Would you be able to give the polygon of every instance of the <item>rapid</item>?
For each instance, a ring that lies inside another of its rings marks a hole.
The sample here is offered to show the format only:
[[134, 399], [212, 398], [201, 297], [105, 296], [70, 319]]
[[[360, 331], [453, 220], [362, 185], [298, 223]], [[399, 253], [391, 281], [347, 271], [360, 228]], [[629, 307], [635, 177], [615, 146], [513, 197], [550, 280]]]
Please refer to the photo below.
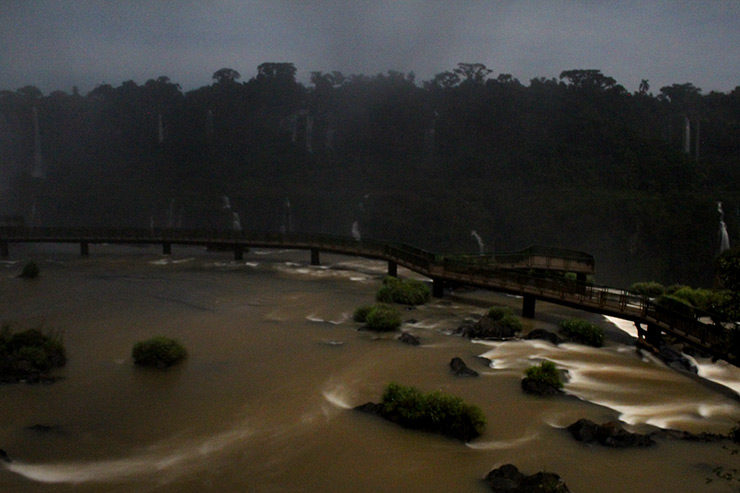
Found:
[[[84, 259], [71, 247], [27, 247], [0, 265], [0, 320], [20, 329], [38, 327], [62, 331], [69, 361], [54, 384], [7, 384], [0, 387], [0, 445], [14, 461], [0, 464], [0, 492], [375, 491], [487, 491], [481, 479], [493, 468], [511, 462], [528, 475], [544, 469], [559, 474], [573, 492], [736, 491], [740, 479], [721, 479], [715, 471], [729, 471], [740, 463], [730, 442], [705, 443], [662, 439], [652, 448], [611, 450], [575, 442], [563, 428], [583, 417], [599, 422], [620, 418], [634, 432], [664, 427], [696, 432], [726, 433], [740, 421], [740, 372], [734, 366], [698, 360], [699, 378], [676, 372], [630, 345], [629, 324], [539, 302], [536, 320], [524, 320], [525, 327], [552, 329], [561, 318], [588, 317], [607, 329], [607, 345], [599, 349], [573, 344], [553, 345], [543, 341], [471, 341], [451, 334], [464, 320], [481, 316], [487, 306], [504, 304], [520, 310], [521, 299], [480, 291], [465, 291], [403, 312], [404, 329], [422, 338], [418, 348], [398, 342], [396, 335], [359, 331], [351, 316], [356, 307], [371, 303], [387, 267], [381, 262], [322, 253], [322, 266], [309, 266], [307, 251], [251, 250], [242, 261], [231, 261], [231, 254], [181, 246], [170, 256], [160, 256], [157, 248], [99, 245]], [[405, 429], [351, 409], [368, 401], [379, 401], [385, 386], [392, 381], [428, 391], [442, 389], [482, 408], [488, 421], [484, 435], [466, 444], [436, 435]], [[135, 342], [159, 334], [179, 339], [190, 353], [184, 364], [163, 372], [135, 368], [129, 354]], [[546, 357], [569, 372], [564, 397], [544, 398], [525, 395], [519, 386], [524, 369]], [[481, 374], [478, 378], [455, 378], [447, 364], [456, 355]], [[41, 266], [41, 276], [33, 281], [16, 278], [25, 260], [32, 258]], [[414, 275], [400, 268], [400, 276]]]

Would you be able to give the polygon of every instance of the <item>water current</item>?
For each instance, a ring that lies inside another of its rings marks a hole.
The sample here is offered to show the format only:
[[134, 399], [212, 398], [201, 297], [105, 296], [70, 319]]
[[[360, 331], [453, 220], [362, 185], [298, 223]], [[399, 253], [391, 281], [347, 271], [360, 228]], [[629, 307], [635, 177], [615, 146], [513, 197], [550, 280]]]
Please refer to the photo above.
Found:
[[[646, 431], [655, 426], [698, 432], [727, 433], [740, 419], [740, 374], [735, 367], [698, 360], [701, 376], [719, 382], [722, 387], [673, 371], [651, 356], [638, 353], [630, 343], [629, 324], [538, 302], [536, 320], [524, 320], [525, 328], [552, 328], [560, 319], [585, 316], [605, 327], [610, 338], [604, 348], [533, 341], [490, 342], [472, 341], [450, 334], [462, 321], [482, 315], [487, 305], [504, 304], [520, 310], [520, 298], [469, 290], [403, 313], [404, 329], [422, 338], [418, 348], [398, 342], [397, 335], [362, 332], [350, 316], [356, 307], [371, 303], [387, 266], [380, 262], [322, 254], [322, 266], [308, 266], [308, 252], [253, 250], [237, 263], [228, 254], [181, 247], [165, 258], [157, 249], [95, 245], [88, 258], [77, 257], [76, 248], [12, 249], [14, 257], [0, 265], [0, 320], [19, 328], [40, 327], [62, 331], [69, 360], [53, 385], [0, 385], [0, 446], [15, 460], [0, 467], [0, 492], [378, 491], [487, 491], [481, 479], [493, 468], [510, 462], [529, 474], [545, 469], [560, 474], [573, 492], [735, 491], [740, 482], [719, 478], [714, 470], [728, 471], [740, 465], [732, 444], [661, 440], [652, 448], [615, 450], [578, 443], [562, 428], [582, 417], [601, 422], [620, 418], [632, 431]], [[482, 407], [488, 422], [484, 435], [466, 444], [432, 434], [408, 430], [350, 409], [369, 401], [378, 401], [388, 382], [413, 385], [425, 391], [441, 389]], [[178, 338], [190, 352], [185, 364], [163, 372], [136, 369], [129, 356], [133, 343], [157, 334]], [[523, 394], [519, 385], [525, 368], [545, 357], [570, 372], [565, 397], [539, 398]], [[448, 364], [456, 355], [481, 374], [477, 379], [452, 376]], [[41, 277], [30, 281], [15, 277], [28, 257], [40, 263]]]

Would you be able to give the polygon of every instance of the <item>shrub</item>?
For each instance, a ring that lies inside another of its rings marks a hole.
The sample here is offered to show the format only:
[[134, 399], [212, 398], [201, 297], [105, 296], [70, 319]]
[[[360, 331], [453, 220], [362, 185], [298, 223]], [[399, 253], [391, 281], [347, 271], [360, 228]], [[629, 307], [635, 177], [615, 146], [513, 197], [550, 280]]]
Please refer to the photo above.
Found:
[[634, 283], [630, 286], [629, 290], [635, 293], [643, 296], [652, 298], [657, 297], [663, 295], [665, 291], [665, 287], [661, 284], [653, 281], [647, 282], [640, 282]]
[[693, 288], [685, 286], [673, 292], [671, 296], [684, 300], [694, 307], [704, 311], [711, 309], [712, 301], [715, 297], [714, 291], [701, 288]]
[[465, 403], [461, 398], [449, 395], [439, 391], [425, 394], [415, 388], [392, 383], [387, 386], [383, 395], [381, 406], [381, 413], [386, 418], [408, 428], [425, 430], [439, 433], [462, 440], [467, 441], [482, 434], [485, 428], [485, 416], [479, 407]]
[[512, 314], [510, 315], [505, 315], [495, 323], [506, 333], [516, 333], [522, 331], [522, 324], [520, 320]]
[[365, 317], [365, 322], [368, 329], [376, 331], [393, 331], [398, 329], [401, 324], [401, 316], [399, 311], [394, 307], [390, 305], [380, 303], [372, 306]]
[[544, 384], [549, 385], [558, 389], [562, 388], [563, 386], [561, 375], [555, 364], [548, 360], [543, 360], [540, 364], [529, 367], [525, 371], [525, 377]]
[[670, 312], [686, 317], [691, 318], [695, 318], [695, 311], [693, 306], [687, 301], [674, 295], [662, 295], [655, 302], [656, 306]]
[[604, 339], [603, 329], [591, 323], [581, 319], [568, 319], [570, 320], [561, 321], [559, 325], [560, 332], [573, 341], [596, 347], [602, 347]]
[[0, 331], [0, 376], [12, 378], [12, 380], [45, 374], [54, 368], [63, 366], [66, 362], [66, 353], [59, 334], [55, 333], [44, 334], [39, 329], [31, 329], [14, 334], [9, 325], [4, 325]]
[[384, 279], [381, 287], [376, 294], [376, 300], [380, 302], [389, 303], [396, 303], [408, 305], [418, 305], [426, 303], [430, 299], [431, 295], [429, 287], [424, 283], [418, 280], [411, 279], [403, 280], [387, 275]]
[[157, 336], [147, 340], [138, 342], [133, 347], [132, 354], [135, 364], [143, 366], [150, 366], [160, 368], [167, 368], [183, 360], [188, 355], [185, 349], [177, 340], [162, 336]]
[[20, 275], [21, 278], [31, 279], [36, 278], [40, 274], [40, 270], [37, 264], [32, 261], [28, 261], [24, 266]]
[[357, 308], [354, 312], [353, 316], [353, 320], [360, 323], [365, 323], [367, 316], [373, 307], [372, 305], [366, 305]]
[[507, 316], [513, 316], [513, 312], [511, 308], [503, 306], [495, 306], [488, 309], [488, 317], [495, 321], [500, 320]]

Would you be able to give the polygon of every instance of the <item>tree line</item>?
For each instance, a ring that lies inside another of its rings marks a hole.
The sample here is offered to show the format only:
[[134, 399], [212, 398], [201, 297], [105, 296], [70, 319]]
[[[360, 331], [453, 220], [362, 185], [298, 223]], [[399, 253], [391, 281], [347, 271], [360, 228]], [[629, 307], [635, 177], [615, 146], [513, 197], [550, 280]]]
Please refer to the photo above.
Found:
[[349, 235], [352, 227], [363, 236], [408, 242], [438, 251], [478, 251], [474, 229], [488, 251], [514, 250], [537, 243], [593, 252], [605, 280], [627, 283], [651, 277], [664, 282], [710, 283], [712, 259], [717, 255], [720, 200], [731, 239], [738, 239], [740, 207], [740, 86], [728, 93], [704, 93], [691, 83], [673, 84], [653, 92], [647, 79], [632, 94], [601, 70], [567, 69], [556, 78], [534, 78], [526, 85], [509, 74], [496, 75], [482, 63], [462, 63], [421, 83], [412, 74], [392, 71], [375, 75], [312, 72], [309, 85], [298, 82], [294, 63], [259, 64], [256, 75], [245, 81], [236, 69], [224, 68], [213, 73], [212, 84], [185, 92], [165, 75], [141, 83], [102, 84], [87, 93], [55, 91], [45, 96], [34, 86], [0, 92], [0, 162], [4, 170], [0, 215], [22, 215], [27, 224], [201, 227], [232, 228], [234, 211], [245, 229], [306, 231]]

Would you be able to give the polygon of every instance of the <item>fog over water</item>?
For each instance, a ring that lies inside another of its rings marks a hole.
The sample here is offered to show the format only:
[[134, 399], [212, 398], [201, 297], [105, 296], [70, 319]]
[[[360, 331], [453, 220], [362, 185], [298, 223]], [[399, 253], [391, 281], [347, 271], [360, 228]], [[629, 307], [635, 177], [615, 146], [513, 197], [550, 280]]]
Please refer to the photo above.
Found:
[[[356, 306], [371, 303], [387, 266], [380, 262], [323, 254], [321, 267], [308, 266], [308, 252], [254, 250], [237, 263], [226, 253], [206, 252], [197, 248], [176, 248], [171, 257], [161, 257], [157, 248], [95, 247], [88, 258], [79, 258], [72, 249], [33, 251], [43, 275], [31, 283], [15, 277], [29, 251], [20, 252], [0, 266], [3, 319], [22, 327], [41, 326], [63, 330], [70, 362], [59, 372], [63, 379], [51, 385], [4, 385], [0, 391], [0, 445], [15, 461], [0, 468], [0, 490], [5, 491], [433, 491], [486, 491], [480, 479], [493, 468], [510, 461], [529, 474], [544, 469], [559, 473], [573, 491], [727, 491], [727, 482], [707, 481], [716, 466], [731, 467], [734, 459], [723, 444], [660, 440], [654, 448], [615, 451], [579, 444], [561, 428], [585, 416], [599, 422], [620, 418], [635, 431], [648, 431], [652, 425], [698, 432], [726, 433], [740, 418], [738, 400], [671, 369], [624, 343], [609, 342], [601, 350], [568, 343], [558, 346], [541, 341], [475, 342], [450, 334], [462, 321], [479, 316], [487, 303], [520, 307], [521, 299], [484, 292], [464, 292], [403, 313], [404, 329], [422, 338], [419, 348], [400, 343], [396, 335], [362, 332], [350, 317]], [[393, 381], [427, 390], [443, 390], [481, 407], [489, 423], [484, 434], [468, 444], [402, 428], [349, 408], [379, 399], [386, 384]], [[190, 351], [186, 363], [163, 373], [136, 369], [129, 358], [132, 343], [157, 333], [179, 338]], [[568, 371], [567, 397], [546, 399], [523, 395], [519, 383], [525, 368], [545, 357]], [[585, 314], [540, 302], [536, 321], [524, 320], [525, 328], [552, 328], [558, 319]], [[457, 355], [482, 376], [463, 380], [452, 375], [447, 363]], [[721, 379], [738, 381], [738, 369], [706, 364]], [[37, 423], [52, 427], [48, 433], [27, 428]], [[606, 330], [618, 334], [616, 326], [601, 320]]]

